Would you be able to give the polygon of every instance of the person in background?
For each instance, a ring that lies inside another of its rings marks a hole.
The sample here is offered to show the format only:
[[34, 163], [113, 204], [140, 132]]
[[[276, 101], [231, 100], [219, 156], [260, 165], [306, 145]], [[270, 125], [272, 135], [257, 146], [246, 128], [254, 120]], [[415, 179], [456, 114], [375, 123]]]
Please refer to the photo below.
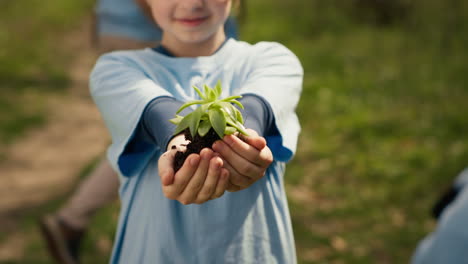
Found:
[[[118, 171], [121, 181], [120, 195], [122, 202], [117, 233], [115, 238], [111, 263], [297, 263], [291, 221], [284, 186], [285, 165], [295, 154], [300, 127], [295, 110], [301, 94], [303, 77], [303, 69], [297, 57], [283, 45], [273, 42], [262, 42], [251, 44], [226, 37], [223, 26], [236, 0], [147, 0], [152, 15], [163, 31], [161, 43], [152, 49], [112, 52], [100, 57], [91, 73], [90, 82], [91, 94], [112, 136], [112, 143], [108, 150], [108, 158], [113, 168]], [[171, 146], [184, 146], [184, 134], [173, 135], [176, 127], [166, 120], [173, 117], [178, 108], [185, 103], [200, 98], [191, 86], [213, 86], [221, 82], [222, 98], [239, 94], [243, 96], [239, 101], [244, 105], [244, 119], [249, 135], [242, 138], [232, 135], [226, 136], [198, 154], [191, 154], [177, 173], [172, 166], [176, 150]]]
[[457, 177], [450, 189], [444, 193], [433, 209], [433, 215], [438, 221], [437, 225], [435, 230], [421, 241], [415, 251], [411, 261], [412, 264], [443, 264], [448, 263], [452, 264], [463, 263], [468, 263], [468, 167], [457, 176]]
[[[63, 205], [57, 212], [43, 216], [39, 220], [40, 229], [47, 246], [48, 251], [58, 263], [79, 264], [80, 246], [89, 224], [94, 215], [102, 208], [107, 206], [118, 198], [119, 181], [118, 176], [105, 157], [90, 174], [86, 177]], [[99, 54], [117, 50], [141, 49], [148, 47], [155, 47], [160, 41], [162, 37], [162, 32], [152, 18], [148, 6], [144, 0], [98, 0], [95, 7], [95, 20], [93, 40], [96, 49]], [[227, 37], [238, 38], [237, 24], [234, 17], [229, 17], [224, 26]]]

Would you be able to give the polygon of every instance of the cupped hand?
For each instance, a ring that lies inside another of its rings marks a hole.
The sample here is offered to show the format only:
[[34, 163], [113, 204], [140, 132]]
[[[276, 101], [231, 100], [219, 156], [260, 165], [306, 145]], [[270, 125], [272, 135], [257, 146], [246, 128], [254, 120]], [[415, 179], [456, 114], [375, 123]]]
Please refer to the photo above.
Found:
[[[228, 184], [229, 173], [227, 169], [223, 168], [223, 162], [221, 158], [214, 155], [213, 151], [207, 148], [203, 149], [199, 154], [192, 154], [188, 156], [183, 165], [175, 174], [174, 172], [173, 165], [176, 151], [184, 149], [185, 139], [181, 140], [179, 136], [172, 139], [168, 146], [168, 151], [162, 154], [158, 161], [158, 168], [161, 179], [163, 193], [168, 199], [176, 200], [185, 205], [194, 203], [201, 204], [210, 200], [218, 198], [222, 196], [227, 188]], [[177, 148], [173, 148], [174, 144]]]
[[242, 190], [250, 186], [264, 176], [266, 170], [273, 161], [273, 156], [271, 151], [267, 145], [265, 138], [259, 136], [257, 132], [251, 129], [246, 129], [250, 136], [236, 136], [232, 135], [226, 136], [221, 140], [216, 141], [213, 145], [213, 150], [220, 154], [224, 162], [224, 166], [229, 172], [229, 183], [227, 190], [231, 192]]

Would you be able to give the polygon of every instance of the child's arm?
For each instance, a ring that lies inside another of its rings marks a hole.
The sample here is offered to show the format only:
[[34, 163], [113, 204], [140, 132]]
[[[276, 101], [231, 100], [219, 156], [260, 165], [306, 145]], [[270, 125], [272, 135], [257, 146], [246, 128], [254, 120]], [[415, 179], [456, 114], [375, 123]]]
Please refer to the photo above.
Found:
[[[182, 167], [174, 174], [173, 166], [174, 158], [177, 148], [173, 149], [168, 147], [168, 151], [161, 155], [158, 162], [159, 175], [161, 179], [162, 187], [165, 196], [170, 199], [176, 200], [185, 205], [195, 203], [200, 204], [222, 196], [227, 188], [229, 175], [228, 170], [222, 168], [223, 164], [222, 159], [216, 156], [213, 151], [207, 148], [203, 149], [200, 154], [191, 154], [186, 160]], [[178, 135], [169, 142], [168, 146], [180, 146], [186, 142], [183, 135]]]
[[[271, 155], [277, 162], [288, 162], [295, 153], [300, 126], [295, 111], [301, 92], [303, 73], [302, 67], [296, 56], [281, 44], [262, 42], [254, 46], [255, 51], [251, 55], [252, 67], [249, 71], [248, 79], [242, 85], [240, 93], [245, 100], [249, 94], [249, 102], [243, 102], [246, 111], [245, 126], [254, 130], [259, 134], [253, 134], [243, 142], [233, 137], [226, 137], [214, 147], [215, 151], [220, 152], [230, 172], [230, 185], [227, 190], [238, 190], [248, 187], [262, 176], [271, 161]], [[265, 140], [269, 146], [265, 146]]]

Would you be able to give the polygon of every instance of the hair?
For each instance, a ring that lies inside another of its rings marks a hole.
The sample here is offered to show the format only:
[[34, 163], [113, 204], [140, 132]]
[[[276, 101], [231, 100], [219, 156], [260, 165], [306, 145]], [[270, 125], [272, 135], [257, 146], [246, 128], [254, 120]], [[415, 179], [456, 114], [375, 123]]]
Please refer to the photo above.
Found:
[[240, 22], [244, 22], [247, 14], [247, 10], [246, 5], [244, 0], [232, 0], [232, 6], [233, 14], [239, 21]]

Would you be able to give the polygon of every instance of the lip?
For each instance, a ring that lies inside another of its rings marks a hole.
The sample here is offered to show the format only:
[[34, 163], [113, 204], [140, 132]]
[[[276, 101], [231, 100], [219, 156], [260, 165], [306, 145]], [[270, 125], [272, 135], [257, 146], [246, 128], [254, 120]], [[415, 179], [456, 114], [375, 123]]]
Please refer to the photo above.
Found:
[[194, 27], [198, 26], [204, 22], [208, 19], [207, 15], [206, 17], [188, 18], [181, 18], [177, 19], [177, 23], [178, 22], [183, 25], [186, 26], [190, 27]]

